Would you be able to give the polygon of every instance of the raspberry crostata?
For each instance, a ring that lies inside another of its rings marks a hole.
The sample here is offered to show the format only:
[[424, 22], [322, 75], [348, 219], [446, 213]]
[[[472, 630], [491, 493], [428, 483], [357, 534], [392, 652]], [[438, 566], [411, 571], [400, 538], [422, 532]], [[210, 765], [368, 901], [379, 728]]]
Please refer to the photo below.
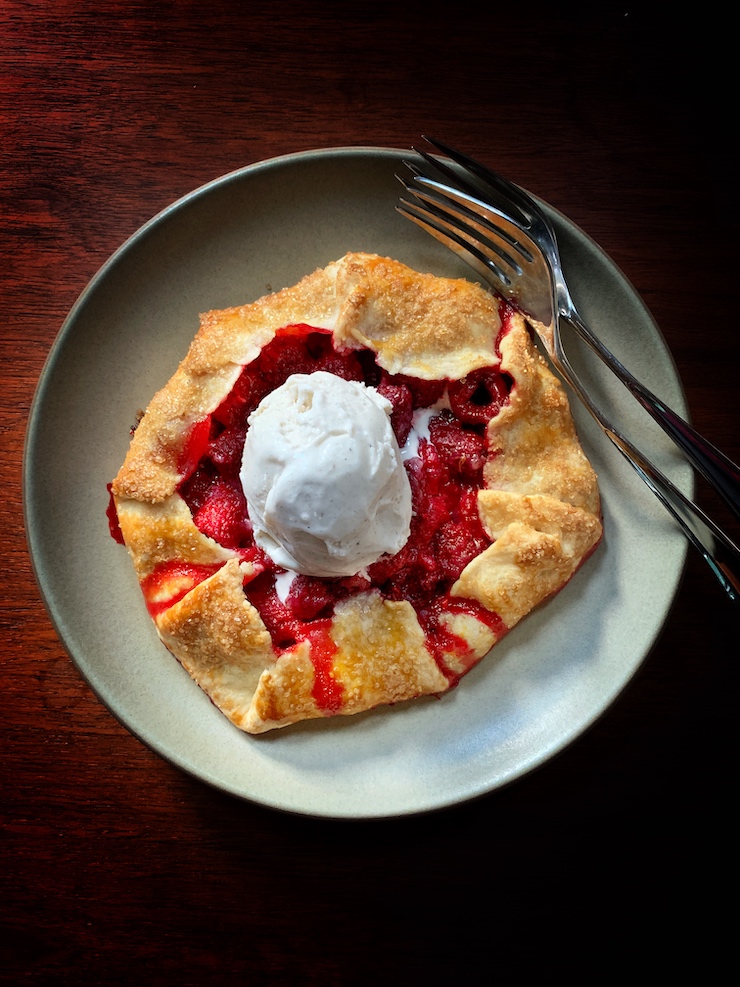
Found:
[[579, 443], [564, 391], [533, 346], [526, 323], [509, 304], [473, 283], [418, 273], [394, 260], [354, 252], [286, 288], [247, 305], [207, 313], [185, 358], [168, 384], [155, 396], [134, 432], [128, 454], [111, 487], [110, 527], [130, 552], [149, 612], [164, 643], [218, 708], [239, 728], [254, 735], [306, 719], [352, 713], [448, 690], [528, 612], [562, 588], [598, 544], [602, 533], [597, 478]]

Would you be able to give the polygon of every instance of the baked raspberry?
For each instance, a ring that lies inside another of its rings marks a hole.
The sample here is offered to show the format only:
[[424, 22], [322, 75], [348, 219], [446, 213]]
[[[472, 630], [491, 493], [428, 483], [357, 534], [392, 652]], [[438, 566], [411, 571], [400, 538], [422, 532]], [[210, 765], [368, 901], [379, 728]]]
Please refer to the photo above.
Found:
[[485, 425], [498, 413], [508, 398], [511, 383], [509, 378], [492, 368], [480, 368], [473, 371], [464, 378], [450, 383], [448, 390], [450, 404], [454, 413], [461, 422], [476, 425]]
[[185, 501], [194, 517], [206, 501], [211, 490], [219, 475], [217, 469], [208, 457], [204, 457], [190, 476], [180, 484], [178, 491]]
[[306, 345], [307, 351], [315, 363], [313, 370], [319, 370], [331, 373], [348, 380], [364, 381], [364, 370], [356, 351], [346, 350], [342, 352], [335, 350], [331, 335], [327, 333], [310, 332], [306, 338]]
[[274, 647], [279, 650], [289, 648], [305, 635], [305, 624], [280, 599], [275, 588], [275, 576], [271, 571], [260, 574], [245, 585], [245, 593], [248, 599], [259, 612], [262, 620], [272, 639]]
[[210, 486], [204, 501], [193, 517], [194, 522], [201, 532], [212, 538], [225, 547], [234, 549], [238, 548], [251, 539], [251, 526], [248, 520], [246, 499], [238, 479], [221, 476]]
[[321, 370], [334, 373], [347, 379], [363, 380], [363, 370], [354, 351], [348, 350], [343, 354], [333, 348], [331, 333], [299, 325], [282, 329], [263, 350], [257, 360], [255, 369], [269, 390], [273, 390], [284, 383], [291, 374], [308, 374]]
[[413, 413], [414, 408], [412, 394], [408, 387], [403, 383], [398, 382], [392, 378], [384, 371], [377, 387], [378, 392], [391, 403], [393, 409], [391, 417], [391, 424], [399, 446], [403, 447], [411, 430]]
[[259, 358], [259, 370], [263, 380], [268, 384], [270, 390], [277, 388], [292, 374], [310, 374], [315, 368], [315, 361], [307, 351], [305, 343], [301, 336], [291, 335], [277, 335], [264, 349]]
[[413, 409], [428, 408], [434, 405], [443, 397], [447, 384], [446, 380], [429, 380], [411, 377], [399, 373], [392, 378], [398, 384], [402, 384], [411, 391]]
[[467, 564], [487, 547], [490, 542], [477, 519], [447, 520], [438, 530], [435, 540], [435, 554], [441, 577], [454, 582]]
[[293, 580], [285, 603], [295, 616], [308, 621], [330, 615], [337, 602], [353, 594], [368, 590], [372, 585], [370, 581], [361, 575], [336, 579], [325, 579], [299, 574]]
[[236, 476], [240, 469], [247, 429], [246, 419], [226, 428], [210, 441], [206, 451], [211, 461], [221, 472]]
[[331, 581], [299, 574], [293, 581], [285, 603], [293, 615], [301, 620], [312, 620], [330, 614], [336, 600]]
[[254, 365], [248, 365], [242, 372], [228, 396], [213, 413], [212, 418], [218, 423], [226, 428], [244, 423], [252, 412], [271, 389], [267, 382], [261, 378]]
[[462, 427], [461, 423], [448, 413], [443, 413], [430, 420], [430, 436], [440, 458], [452, 475], [461, 477], [467, 480], [480, 482], [483, 467], [486, 461], [486, 442], [484, 437], [476, 432]]

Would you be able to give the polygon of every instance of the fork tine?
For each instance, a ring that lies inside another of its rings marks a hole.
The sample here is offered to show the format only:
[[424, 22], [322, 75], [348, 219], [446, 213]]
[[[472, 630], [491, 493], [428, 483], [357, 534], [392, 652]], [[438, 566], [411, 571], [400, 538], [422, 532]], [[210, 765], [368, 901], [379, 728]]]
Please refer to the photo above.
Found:
[[504, 229], [493, 224], [479, 211], [472, 209], [451, 190], [435, 183], [428, 186], [425, 179], [423, 188], [410, 185], [397, 176], [406, 190], [417, 200], [423, 202], [429, 211], [447, 227], [456, 229], [465, 237], [475, 238], [488, 251], [493, 252], [518, 277], [524, 273], [521, 264], [515, 255], [519, 255], [526, 262], [532, 262], [531, 254], [512, 236]]
[[[446, 162], [417, 147], [411, 148], [428, 167], [425, 171], [418, 163], [406, 160], [403, 162], [419, 180], [435, 181], [429, 174], [430, 167], [433, 175], [438, 174], [452, 186], [461, 189], [473, 198], [480, 198], [482, 191], [491, 205], [498, 204], [503, 211], [509, 213], [517, 224], [528, 228], [531, 224], [530, 215], [522, 210], [518, 203], [514, 203], [503, 188], [497, 188], [488, 182], [488, 188], [482, 189], [480, 184], [469, 180], [475, 175], [470, 169], [462, 173], [451, 168]], [[461, 161], [472, 160], [460, 155]]]
[[[397, 210], [446, 245], [491, 283], [497, 281], [502, 294], [524, 309], [517, 296], [518, 289], [529, 299], [529, 315], [542, 306], [543, 317], [536, 315], [532, 326], [556, 370], [572, 388], [605, 433], [667, 509], [713, 571], [732, 601], [740, 606], [740, 548], [618, 431], [593, 401], [581, 383], [559, 341], [559, 317], [565, 318], [672, 438], [731, 505], [737, 511], [737, 468], [634, 378], [581, 321], [564, 284], [559, 284], [560, 265], [556, 234], [548, 217], [526, 192], [444, 144], [424, 138], [438, 150], [447, 155], [468, 175], [478, 179], [491, 190], [480, 199], [471, 182], [427, 153], [417, 152], [422, 160], [452, 180], [452, 189], [430, 179], [422, 167], [405, 162], [415, 177], [415, 186], [403, 185], [423, 206], [401, 200]], [[509, 252], [500, 243], [502, 229], [498, 223], [487, 221], [491, 215], [503, 218], [504, 227], [518, 226], [518, 235], [534, 246], [533, 271], [512, 280], [490, 255], [491, 244], [499, 260]], [[460, 204], [475, 228], [460, 225], [461, 211], [450, 206], [449, 202]], [[535, 282], [544, 279], [550, 286], [548, 297], [537, 293]], [[507, 203], [501, 212], [489, 202], [502, 196]], [[564, 310], [558, 293], [562, 287], [568, 307]], [[481, 221], [494, 234], [481, 236]], [[471, 208], [460, 202], [460, 195], [471, 203]], [[513, 217], [520, 213], [518, 224]]]
[[[464, 219], [482, 234], [493, 233], [499, 241], [503, 241], [527, 263], [531, 263], [534, 258], [532, 251], [523, 241], [532, 242], [527, 233], [506, 215], [490, 204], [455, 188], [438, 183], [423, 175], [417, 175], [414, 185], [410, 185], [399, 175], [396, 176], [411, 195], [442, 208], [460, 220]], [[518, 266], [517, 262], [511, 258], [512, 264]], [[535, 251], [539, 252], [535, 245]]]
[[478, 246], [476, 241], [466, 239], [455, 226], [446, 220], [442, 214], [435, 214], [431, 205], [427, 207], [401, 199], [395, 209], [412, 221], [460, 256], [486, 280], [495, 284], [507, 298], [514, 299], [513, 279], [500, 264]]
[[[482, 182], [495, 192], [497, 197], [518, 212], [517, 220], [529, 229], [537, 222], [543, 223], [550, 234], [554, 236], [554, 231], [549, 219], [532, 198], [517, 185], [468, 156], [444, 143], [426, 135], [422, 135], [423, 139], [452, 160], [467, 173], [473, 175], [478, 181]], [[414, 148], [428, 162], [431, 156]], [[447, 167], [444, 172], [449, 175], [455, 174]]]
[[554, 317], [554, 298], [544, 285], [550, 285], [550, 275], [542, 253], [527, 233], [488, 204], [459, 191], [424, 178], [417, 178], [413, 186], [397, 175], [401, 184], [414, 198], [414, 203], [401, 198], [399, 211], [462, 258], [501, 294], [538, 323], [542, 331], [549, 335]]

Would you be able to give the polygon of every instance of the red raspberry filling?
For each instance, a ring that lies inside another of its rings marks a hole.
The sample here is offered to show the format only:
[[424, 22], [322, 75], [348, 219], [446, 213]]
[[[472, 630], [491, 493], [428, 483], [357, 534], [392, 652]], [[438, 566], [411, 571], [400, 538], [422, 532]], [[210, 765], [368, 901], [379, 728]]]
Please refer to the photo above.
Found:
[[[444, 628], [444, 613], [470, 612], [502, 633], [503, 623], [474, 601], [450, 597], [449, 590], [467, 564], [490, 544], [477, 513], [477, 497], [487, 456], [486, 425], [508, 399], [512, 381], [495, 366], [476, 369], [460, 381], [427, 381], [403, 375], [391, 375], [378, 366], [371, 350], [336, 350], [330, 332], [301, 324], [282, 329], [251, 364], [246, 366], [226, 400], [206, 419], [196, 424], [179, 463], [183, 476], [179, 490], [191, 510], [195, 524], [203, 532], [254, 564], [254, 574], [245, 581], [245, 594], [260, 613], [278, 652], [308, 637], [315, 645], [320, 706], [330, 713], [340, 700], [319, 673], [331, 648], [327, 628], [336, 603], [352, 595], [375, 587], [388, 600], [409, 600], [418, 616], [430, 649], [452, 682], [460, 676], [445, 667], [442, 652], [456, 653], [464, 660], [468, 645]], [[320, 369], [376, 387], [392, 404], [391, 424], [401, 447], [411, 433], [414, 410], [434, 406], [447, 391], [450, 406], [429, 419], [429, 438], [419, 440], [418, 455], [405, 462], [412, 490], [413, 515], [409, 540], [397, 554], [380, 558], [362, 574], [338, 580], [299, 575], [294, 578], [283, 603], [277, 593], [275, 577], [281, 570], [255, 545], [239, 476], [248, 416], [267, 394], [295, 373], [310, 374]], [[504, 331], [509, 308], [502, 307]]]

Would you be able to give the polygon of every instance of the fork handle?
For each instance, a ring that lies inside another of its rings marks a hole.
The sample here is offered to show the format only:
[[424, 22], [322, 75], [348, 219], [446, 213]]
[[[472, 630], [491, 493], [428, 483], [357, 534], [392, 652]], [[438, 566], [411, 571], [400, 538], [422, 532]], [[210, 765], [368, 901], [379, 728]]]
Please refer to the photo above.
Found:
[[622, 454], [677, 522], [690, 542], [701, 554], [731, 602], [740, 609], [740, 549], [726, 533], [686, 496], [630, 442], [609, 421], [582, 385], [565, 354], [561, 351], [552, 354], [553, 363], [564, 379], [571, 387], [605, 434]]
[[740, 468], [632, 375], [576, 315], [569, 314], [565, 318], [567, 322], [623, 383], [642, 406], [675, 442], [706, 480], [719, 492], [736, 516], [740, 519]]
[[740, 608], [740, 549], [699, 507], [687, 498], [659, 471], [643, 458], [637, 449], [615, 430], [607, 428], [602, 425], [605, 433], [637, 472], [678, 523], [688, 539], [700, 553], [727, 595], [730, 601]]

